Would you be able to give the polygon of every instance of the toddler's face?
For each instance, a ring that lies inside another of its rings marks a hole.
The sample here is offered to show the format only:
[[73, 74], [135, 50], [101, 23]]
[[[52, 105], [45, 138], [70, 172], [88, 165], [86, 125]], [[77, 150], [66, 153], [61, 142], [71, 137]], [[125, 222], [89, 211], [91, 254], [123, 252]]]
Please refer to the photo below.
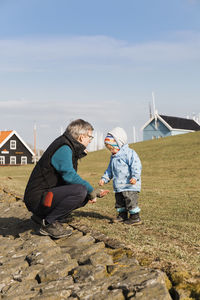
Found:
[[116, 148], [115, 148], [112, 146], [108, 144], [105, 144], [106, 148], [113, 154], [111, 155], [115, 155], [119, 150]]

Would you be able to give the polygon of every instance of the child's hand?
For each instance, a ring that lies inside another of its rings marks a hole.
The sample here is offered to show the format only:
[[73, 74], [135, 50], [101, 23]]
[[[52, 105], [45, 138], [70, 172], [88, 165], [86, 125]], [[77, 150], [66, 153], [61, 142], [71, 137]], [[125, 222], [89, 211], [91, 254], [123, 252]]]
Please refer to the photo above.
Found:
[[99, 182], [99, 186], [103, 186], [105, 182], [104, 181], [102, 178]]
[[130, 181], [130, 182], [132, 185], [136, 184], [137, 180], [135, 178], [131, 178]]

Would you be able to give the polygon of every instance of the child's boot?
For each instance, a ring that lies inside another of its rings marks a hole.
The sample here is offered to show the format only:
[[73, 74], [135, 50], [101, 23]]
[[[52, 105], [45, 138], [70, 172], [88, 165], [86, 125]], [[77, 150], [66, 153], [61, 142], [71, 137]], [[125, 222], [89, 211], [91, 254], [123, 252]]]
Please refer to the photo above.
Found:
[[130, 214], [129, 220], [128, 218], [124, 223], [130, 225], [141, 225], [142, 223], [141, 219], [139, 215], [139, 213], [134, 213], [136, 214]]
[[119, 212], [119, 213], [115, 219], [113, 221], [114, 223], [121, 222], [125, 222], [123, 221], [127, 220], [128, 216], [128, 212], [126, 211], [122, 211], [124, 212]]

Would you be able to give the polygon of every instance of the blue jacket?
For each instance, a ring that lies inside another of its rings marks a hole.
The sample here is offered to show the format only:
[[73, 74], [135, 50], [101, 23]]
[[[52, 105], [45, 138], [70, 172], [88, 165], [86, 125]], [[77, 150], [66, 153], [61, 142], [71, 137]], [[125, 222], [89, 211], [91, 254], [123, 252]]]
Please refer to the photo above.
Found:
[[[114, 192], [131, 191], [136, 191], [140, 192], [141, 188], [141, 173], [142, 167], [141, 162], [136, 152], [133, 150], [129, 148], [128, 144], [124, 144], [117, 154], [111, 156], [110, 162], [109, 165], [102, 178], [106, 184], [107, 183], [112, 179], [113, 179], [113, 186]], [[134, 177], [137, 181], [135, 185], [130, 184], [129, 180]]]

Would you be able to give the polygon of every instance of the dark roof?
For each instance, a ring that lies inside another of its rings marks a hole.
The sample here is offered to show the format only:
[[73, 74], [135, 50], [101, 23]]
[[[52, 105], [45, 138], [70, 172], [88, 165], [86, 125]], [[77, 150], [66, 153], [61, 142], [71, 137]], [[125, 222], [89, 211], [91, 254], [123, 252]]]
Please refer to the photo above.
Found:
[[192, 130], [196, 131], [200, 130], [200, 125], [198, 125], [198, 123], [192, 119], [183, 118], [168, 116], [161, 115], [159, 116], [173, 128], [175, 129], [179, 129]]

